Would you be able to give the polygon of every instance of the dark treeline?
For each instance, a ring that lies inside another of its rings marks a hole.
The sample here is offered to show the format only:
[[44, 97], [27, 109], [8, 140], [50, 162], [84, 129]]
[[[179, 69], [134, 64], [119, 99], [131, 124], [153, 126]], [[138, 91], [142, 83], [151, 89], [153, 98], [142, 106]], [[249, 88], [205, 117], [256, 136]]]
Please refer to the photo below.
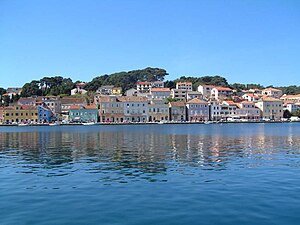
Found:
[[[252, 88], [257, 88], [261, 89], [266, 87], [259, 84], [238, 84], [240, 83], [229, 84], [225, 78], [219, 75], [211, 76], [194, 77], [188, 76], [182, 76], [174, 80], [164, 80], [168, 74], [165, 69], [148, 67], [144, 69], [128, 71], [129, 72], [120, 72], [98, 76], [86, 83], [85, 89], [91, 92], [96, 91], [101, 85], [113, 85], [117, 87], [122, 87], [123, 92], [131, 88], [135, 88], [138, 81], [165, 81], [165, 86], [171, 88], [175, 88], [177, 82], [192, 82], [195, 91], [198, 85], [203, 84], [213, 85], [227, 87], [240, 91]], [[71, 91], [79, 81], [73, 82], [71, 78], [65, 78], [61, 76], [56, 76], [52, 77], [45, 77], [39, 80], [34, 80], [29, 83], [23, 84], [21, 97], [49, 95], [70, 95]], [[300, 94], [300, 86], [292, 85], [294, 86], [280, 87], [275, 87], [282, 90], [284, 94]], [[0, 87], [0, 96], [4, 94], [6, 90]]]

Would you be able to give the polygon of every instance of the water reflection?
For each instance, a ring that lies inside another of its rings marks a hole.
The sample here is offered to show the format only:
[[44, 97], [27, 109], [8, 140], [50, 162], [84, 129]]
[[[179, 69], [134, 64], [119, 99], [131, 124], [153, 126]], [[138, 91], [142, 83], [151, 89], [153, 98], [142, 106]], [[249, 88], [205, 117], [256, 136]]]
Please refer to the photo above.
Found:
[[136, 127], [131, 130], [122, 127], [104, 128], [96, 127], [91, 129], [79, 127], [67, 128], [42, 128], [19, 130], [13, 132], [2, 129], [0, 133], [0, 163], [16, 164], [20, 172], [29, 173], [36, 173], [43, 176], [64, 176], [79, 170], [83, 171], [87, 174], [101, 174], [100, 181], [113, 181], [126, 182], [136, 179], [146, 179], [150, 181], [156, 181], [160, 175], [166, 174], [170, 170], [188, 166], [211, 170], [225, 170], [234, 167], [252, 167], [270, 165], [284, 165], [284, 159], [286, 155], [292, 155], [299, 158], [300, 138], [298, 132], [299, 128], [291, 126], [281, 125], [281, 131], [268, 129], [264, 126], [233, 128], [235, 127], [208, 126], [195, 129], [195, 126], [188, 126], [184, 128], [170, 125], [157, 130], [158, 126], [147, 129], [143, 127]]

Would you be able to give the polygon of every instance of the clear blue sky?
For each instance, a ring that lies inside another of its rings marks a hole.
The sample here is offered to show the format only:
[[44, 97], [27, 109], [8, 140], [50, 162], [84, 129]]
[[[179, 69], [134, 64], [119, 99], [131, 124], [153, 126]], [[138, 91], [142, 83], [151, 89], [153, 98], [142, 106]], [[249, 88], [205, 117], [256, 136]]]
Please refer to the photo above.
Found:
[[22, 86], [24, 83], [47, 76], [61, 75], [75, 80], [90, 81], [94, 76], [149, 67], [147, 66], [165, 68], [170, 74], [166, 79], [174, 79], [183, 75], [189, 76], [220, 75], [226, 77], [229, 83], [259, 83], [265, 85], [300, 85], [300, 0], [294, 0], [206, 0], [63, 0], [0, 0], [0, 87]]

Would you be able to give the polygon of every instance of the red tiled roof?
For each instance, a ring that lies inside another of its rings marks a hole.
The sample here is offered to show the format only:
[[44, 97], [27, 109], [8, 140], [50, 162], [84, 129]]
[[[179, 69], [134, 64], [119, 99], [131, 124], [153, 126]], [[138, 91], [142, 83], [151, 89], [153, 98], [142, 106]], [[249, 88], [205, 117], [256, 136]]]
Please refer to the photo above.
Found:
[[262, 100], [265, 101], [278, 101], [282, 102], [282, 100], [270, 97], [263, 97]]
[[72, 105], [71, 104], [70, 109], [80, 109], [81, 108], [80, 105]]
[[86, 99], [84, 98], [76, 98], [68, 97], [64, 97], [61, 99], [61, 103], [64, 104], [86, 104]]
[[86, 107], [85, 105], [85, 109], [97, 109], [96, 105], [87, 105]]
[[195, 98], [190, 100], [186, 103], [189, 104], [208, 104], [208, 102], [201, 100], [197, 98]]
[[200, 86], [213, 88], [217, 86], [212, 85], [202, 84], [201, 83], [198, 87]]
[[213, 87], [219, 91], [232, 91], [232, 89], [224, 87]]
[[168, 88], [151, 88], [151, 92], [170, 92], [170, 89]]
[[120, 96], [119, 98], [118, 96], [118, 100], [122, 102], [147, 102], [147, 97], [141, 96]]
[[272, 88], [267, 88], [262, 91], [282, 91], [280, 89]]
[[181, 84], [192, 85], [192, 82], [178, 82], [175, 84]]
[[141, 81], [136, 83], [139, 85], [146, 85], [147, 84], [148, 85], [152, 83], [150, 82], [145, 81]]
[[181, 102], [183, 101], [179, 102], [181, 101], [177, 102], [170, 102], [171, 107], [180, 107], [185, 106], [185, 102]]

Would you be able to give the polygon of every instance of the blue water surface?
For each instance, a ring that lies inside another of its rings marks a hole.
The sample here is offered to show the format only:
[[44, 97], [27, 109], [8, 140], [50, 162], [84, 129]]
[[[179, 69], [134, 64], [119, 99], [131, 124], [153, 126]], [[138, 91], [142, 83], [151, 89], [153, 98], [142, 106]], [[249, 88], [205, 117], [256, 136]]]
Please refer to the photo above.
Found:
[[37, 224], [131, 224], [246, 224], [300, 224], [300, 123], [288, 123], [286, 124], [193, 124], [165, 125], [73, 126], [30, 127], [0, 127], [0, 225]]

